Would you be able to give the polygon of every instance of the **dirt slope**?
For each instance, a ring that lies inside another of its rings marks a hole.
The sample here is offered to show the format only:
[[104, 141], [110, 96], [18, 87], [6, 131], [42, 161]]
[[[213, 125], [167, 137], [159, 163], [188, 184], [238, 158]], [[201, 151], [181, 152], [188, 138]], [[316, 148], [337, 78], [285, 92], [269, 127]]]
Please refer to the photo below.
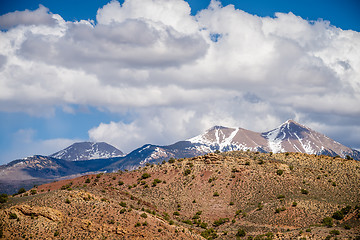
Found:
[[[188, 159], [179, 159], [159, 165], [152, 165], [133, 171], [91, 175], [42, 185], [25, 193], [9, 198], [0, 211], [1, 234], [7, 239], [31, 238], [36, 239], [105, 239], [201, 239], [205, 238], [230, 239], [333, 239], [360, 239], [360, 221], [359, 217], [360, 193], [360, 162], [336, 158], [295, 153], [267, 154], [240, 151], [217, 154], [214, 153]], [[326, 216], [333, 226], [325, 226], [323, 221]]]

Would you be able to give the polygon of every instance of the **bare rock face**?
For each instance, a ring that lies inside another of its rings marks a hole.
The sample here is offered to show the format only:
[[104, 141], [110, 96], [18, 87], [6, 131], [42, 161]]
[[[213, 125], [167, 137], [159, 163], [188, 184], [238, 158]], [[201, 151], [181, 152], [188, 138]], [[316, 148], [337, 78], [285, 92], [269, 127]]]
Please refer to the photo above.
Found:
[[18, 206], [15, 206], [10, 209], [11, 213], [12, 212], [14, 211], [19, 213], [20, 211], [23, 215], [30, 216], [34, 216], [36, 217], [41, 216], [55, 222], [61, 222], [63, 218], [63, 214], [59, 211], [58, 210], [47, 207], [35, 207], [37, 206], [32, 207], [27, 205], [22, 205]]

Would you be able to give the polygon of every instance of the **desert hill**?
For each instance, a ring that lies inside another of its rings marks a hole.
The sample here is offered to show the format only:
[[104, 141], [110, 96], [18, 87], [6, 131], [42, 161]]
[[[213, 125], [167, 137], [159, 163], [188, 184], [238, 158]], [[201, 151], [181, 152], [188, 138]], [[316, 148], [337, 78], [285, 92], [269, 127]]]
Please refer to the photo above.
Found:
[[171, 159], [160, 164], [148, 164], [144, 167], [131, 171], [90, 175], [46, 184], [9, 198], [2, 206], [0, 212], [0, 234], [7, 239], [32, 238], [52, 239], [57, 238], [62, 239], [205, 239], [328, 239], [360, 239], [360, 162], [327, 156], [319, 156], [300, 153], [284, 153], [274, 154], [244, 151], [222, 153], [210, 153], [203, 156], [181, 159]]

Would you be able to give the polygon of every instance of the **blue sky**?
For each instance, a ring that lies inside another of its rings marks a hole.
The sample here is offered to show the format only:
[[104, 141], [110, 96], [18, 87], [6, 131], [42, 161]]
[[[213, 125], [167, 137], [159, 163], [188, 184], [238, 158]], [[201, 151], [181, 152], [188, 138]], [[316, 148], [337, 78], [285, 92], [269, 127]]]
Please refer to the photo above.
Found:
[[[0, 106], [0, 164], [35, 154], [50, 154], [63, 148], [75, 141], [106, 141], [127, 152], [146, 143], [168, 144], [195, 136], [213, 125], [245, 128], [256, 131], [265, 131], [273, 128], [290, 118], [294, 119], [315, 129], [350, 147], [360, 148], [358, 137], [360, 133], [359, 117], [360, 69], [359, 59], [360, 4], [357, 0], [325, 1], [227, 1], [215, 2], [203, 1], [187, 0], [188, 5], [181, 0], [167, 1], [115, 1], [43, 1], [16, 0], [0, 2], [0, 26], [2, 30], [0, 48]], [[219, 37], [217, 41], [210, 37], [215, 35]]]
[[[319, 18], [325, 19], [331, 22], [331, 24], [339, 27], [343, 29], [350, 29], [360, 31], [360, 2], [357, 0], [320, 0], [316, 1], [306, 0], [299, 1], [277, 0], [267, 1], [235, 0], [224, 0], [220, 2], [224, 5], [233, 4], [237, 8], [252, 14], [263, 16], [274, 16], [274, 12], [292, 12], [296, 15], [300, 16], [305, 19], [316, 20]], [[6, 0], [0, 2], [0, 15], [17, 10], [20, 11], [27, 9], [33, 10], [37, 9], [39, 4], [46, 6], [51, 12], [60, 14], [65, 19], [69, 21], [85, 19], [95, 19], [97, 10], [101, 7], [109, 2], [109, 0], [98, 0], [94, 1], [76, 0], [77, 1], [67, 0], [60, 1], [54, 0], [14, 0], [12, 1]], [[210, 1], [188, 0], [193, 16], [200, 10], [208, 7]], [[125, 1], [121, 0], [122, 4]]]

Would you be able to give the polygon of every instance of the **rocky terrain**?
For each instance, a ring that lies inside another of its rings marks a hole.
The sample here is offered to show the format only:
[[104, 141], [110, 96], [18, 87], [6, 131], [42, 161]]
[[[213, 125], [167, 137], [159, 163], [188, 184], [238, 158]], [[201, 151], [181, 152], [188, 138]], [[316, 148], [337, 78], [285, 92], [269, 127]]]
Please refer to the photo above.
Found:
[[300, 153], [280, 153], [276, 154], [245, 151], [235, 151], [223, 153], [211, 153], [198, 157], [174, 159], [157, 164], [150, 164], [132, 171], [93, 174], [41, 185], [28, 191], [20, 191], [16, 196], [1, 196], [0, 223], [0, 236], [6, 239], [360, 239], [360, 162], [333, 157], [311, 155]]

